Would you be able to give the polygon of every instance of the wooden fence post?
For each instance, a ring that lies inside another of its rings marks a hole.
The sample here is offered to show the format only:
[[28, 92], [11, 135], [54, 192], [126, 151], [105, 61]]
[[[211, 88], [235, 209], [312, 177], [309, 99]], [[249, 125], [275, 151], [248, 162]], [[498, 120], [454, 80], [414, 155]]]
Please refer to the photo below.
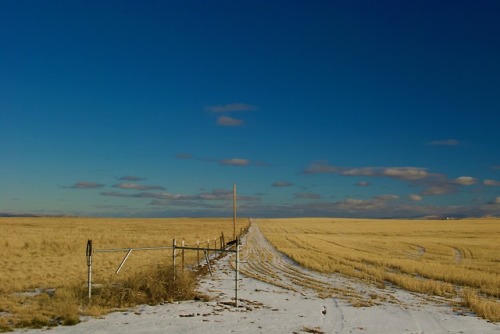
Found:
[[200, 265], [200, 248], [199, 250], [200, 243], [198, 239], [196, 246], [197, 248], [197, 258], [198, 268]]
[[92, 240], [88, 240], [87, 244], [86, 253], [87, 258], [88, 274], [88, 297], [89, 301], [91, 300], [92, 280]]
[[176, 276], [176, 240], [174, 237], [173, 242], [172, 251], [172, 255], [173, 279], [175, 282]]
[[204, 250], [205, 260], [206, 258], [207, 267], [211, 276], [213, 276], [211, 267], [210, 262], [208, 255], [208, 250]]
[[182, 254], [181, 261], [182, 259], [181, 264], [181, 270], [184, 271], [185, 261], [185, 252], [184, 248], [185, 246], [185, 242], [183, 238], [181, 245], [183, 247], [182, 250], [181, 256]]

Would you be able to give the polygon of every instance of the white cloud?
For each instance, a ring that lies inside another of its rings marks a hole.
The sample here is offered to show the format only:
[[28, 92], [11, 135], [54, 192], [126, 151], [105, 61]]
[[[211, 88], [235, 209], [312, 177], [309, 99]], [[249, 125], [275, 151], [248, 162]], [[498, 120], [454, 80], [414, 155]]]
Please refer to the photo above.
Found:
[[240, 126], [244, 123], [243, 120], [241, 120], [234, 118], [226, 116], [220, 116], [217, 121], [217, 125], [224, 126]]
[[[449, 179], [445, 174], [431, 173], [426, 168], [416, 167], [359, 167], [355, 168], [335, 166], [323, 161], [312, 163], [303, 172], [307, 174], [336, 174], [344, 176], [379, 177], [395, 179], [410, 183], [411, 185], [423, 187], [422, 195], [439, 195], [450, 194], [456, 192], [459, 186], [468, 186], [477, 183], [477, 179], [469, 176], [462, 176], [455, 179]], [[365, 180], [357, 183], [358, 186], [366, 186]], [[486, 184], [493, 184], [490, 180]]]
[[416, 202], [421, 201], [423, 197], [417, 194], [410, 194], [408, 197], [410, 201], [412, 201]]
[[316, 174], [325, 173], [338, 174], [346, 176], [355, 176], [378, 177], [386, 177], [404, 180], [417, 180], [426, 178], [435, 175], [427, 172], [427, 169], [418, 167], [361, 167], [357, 168], [341, 167], [331, 165], [326, 162], [317, 162], [312, 164], [304, 170], [305, 173], [310, 174]]
[[390, 167], [384, 169], [382, 174], [385, 176], [403, 180], [416, 180], [425, 178], [430, 176], [426, 169], [422, 168], [414, 167]]
[[489, 186], [500, 186], [500, 181], [493, 180], [489, 179], [487, 179], [483, 181], [483, 184]]
[[475, 184], [477, 180], [475, 178], [467, 176], [463, 176], [456, 178], [454, 181], [455, 184], [462, 185], [471, 185]]

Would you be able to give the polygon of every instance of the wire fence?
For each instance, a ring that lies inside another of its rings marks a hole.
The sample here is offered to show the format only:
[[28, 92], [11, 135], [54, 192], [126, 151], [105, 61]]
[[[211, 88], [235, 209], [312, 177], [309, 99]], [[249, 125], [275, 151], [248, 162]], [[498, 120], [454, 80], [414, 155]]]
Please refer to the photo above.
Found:
[[[132, 253], [138, 251], [165, 250], [172, 250], [172, 262], [173, 278], [175, 281], [178, 263], [176, 258], [180, 257], [181, 261], [180, 265], [182, 271], [186, 267], [185, 256], [186, 251], [197, 251], [197, 264], [199, 268], [204, 260], [211, 276], [212, 270], [210, 263], [210, 257], [218, 254], [231, 253], [236, 254], [235, 265], [235, 305], [238, 305], [239, 258], [240, 246], [240, 237], [248, 231], [242, 228], [239, 235], [233, 240], [226, 243], [223, 232], [218, 240], [216, 239], [211, 240], [207, 239], [206, 243], [201, 243], [198, 241], [193, 245], [186, 245], [183, 239], [180, 246], [177, 245], [177, 240], [173, 239], [171, 246], [139, 247], [124, 248], [104, 249], [95, 249], [92, 240], [87, 240], [86, 255], [87, 259], [88, 275], [87, 280], [88, 296], [89, 302], [92, 297], [92, 269], [94, 258], [94, 254], [99, 253], [127, 252], [115, 272], [117, 274], [119, 273]], [[203, 252], [203, 258], [200, 257]]]

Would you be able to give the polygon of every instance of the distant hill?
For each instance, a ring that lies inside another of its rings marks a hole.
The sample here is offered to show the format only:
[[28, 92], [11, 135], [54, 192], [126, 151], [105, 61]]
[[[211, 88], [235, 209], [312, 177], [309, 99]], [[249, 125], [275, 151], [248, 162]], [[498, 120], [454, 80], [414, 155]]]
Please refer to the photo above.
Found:
[[31, 214], [19, 213], [6, 213], [0, 212], [0, 217], [38, 217], [38, 215]]
[[44, 215], [28, 213], [10, 213], [0, 212], [0, 217], [69, 217], [65, 215], [49, 215], [51, 214]]

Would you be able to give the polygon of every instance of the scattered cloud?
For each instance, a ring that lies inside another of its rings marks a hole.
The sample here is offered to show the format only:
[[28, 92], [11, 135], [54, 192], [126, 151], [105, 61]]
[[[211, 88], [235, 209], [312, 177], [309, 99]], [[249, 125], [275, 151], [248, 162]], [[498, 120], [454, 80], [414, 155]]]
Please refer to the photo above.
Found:
[[366, 181], [359, 181], [355, 184], [358, 186], [362, 187], [366, 187], [370, 185], [370, 183]]
[[257, 110], [257, 107], [253, 105], [242, 103], [232, 103], [230, 104], [221, 105], [207, 106], [205, 109], [211, 112], [220, 113], [224, 112], [225, 113], [229, 112], [246, 111], [250, 111]]
[[238, 166], [248, 166], [250, 163], [250, 161], [246, 159], [238, 158], [230, 158], [232, 159], [228, 159], [220, 160], [219, 163], [223, 165]]
[[191, 154], [187, 153], [179, 153], [175, 155], [176, 159], [184, 160], [188, 160], [193, 158]]
[[[232, 206], [233, 193], [232, 190], [219, 189], [215, 189], [210, 192], [202, 192], [194, 195], [178, 194], [174, 194], [166, 192], [147, 192], [129, 193], [114, 191], [101, 192], [102, 196], [118, 197], [122, 198], [139, 199], [150, 199], [150, 205], [157, 206], [187, 207], [192, 208], [209, 208], [214, 209], [219, 208], [224, 208], [229, 211]], [[256, 202], [260, 201], [260, 197], [256, 196], [247, 196], [237, 195], [237, 202]], [[221, 204], [206, 204], [209, 203], [219, 202]]]
[[456, 146], [460, 145], [460, 142], [458, 140], [452, 139], [448, 139], [446, 140], [442, 140], [432, 141], [428, 143], [429, 145], [438, 146]]
[[[213, 113], [230, 113], [237, 112], [250, 111], [257, 110], [257, 107], [253, 105], [242, 103], [230, 103], [230, 104], [207, 106], [205, 109]], [[216, 124], [220, 126], [226, 126], [233, 127], [242, 126], [244, 123], [244, 121], [240, 119], [223, 115], [218, 117]]]
[[304, 173], [309, 174], [319, 174], [323, 173], [338, 174], [346, 176], [384, 177], [394, 178], [396, 179], [412, 181], [427, 178], [433, 175], [428, 172], [426, 168], [412, 167], [366, 167], [354, 168], [340, 167], [328, 164], [327, 162], [317, 162], [312, 164], [304, 170]]
[[142, 185], [135, 183], [121, 183], [113, 185], [113, 187], [122, 189], [133, 190], [164, 190], [165, 188], [161, 186], [152, 186]]
[[444, 184], [435, 185], [431, 185], [422, 191], [422, 195], [434, 195], [434, 196], [454, 193], [456, 191], [456, 187], [452, 184], [442, 183]]
[[489, 179], [487, 179], [483, 181], [483, 184], [489, 186], [500, 186], [500, 181], [493, 180]]
[[455, 184], [468, 186], [471, 185], [475, 184], [477, 181], [475, 178], [467, 176], [463, 176], [456, 178], [454, 181]]
[[78, 181], [80, 182], [76, 182], [74, 185], [66, 187], [64, 188], [79, 189], [98, 189], [103, 187], [106, 185], [100, 183], [85, 181]]
[[207, 158], [203, 158], [201, 159], [197, 159], [199, 160], [212, 163], [216, 163], [220, 165], [226, 166], [230, 166], [243, 167], [248, 166], [267, 167], [272, 166], [270, 163], [262, 161], [252, 161], [248, 159], [244, 158], [229, 158], [225, 159]]
[[146, 180], [145, 178], [137, 176], [129, 175], [125, 175], [127, 176], [120, 177], [119, 180], [128, 181], [141, 181]]
[[[225, 200], [232, 201], [233, 192], [228, 190], [216, 189], [210, 192], [203, 192], [198, 194], [192, 195], [174, 194], [166, 192], [141, 192], [132, 194], [128, 193], [113, 191], [102, 192], [101, 195], [106, 196], [118, 197], [133, 198], [143, 198], [163, 200]], [[247, 201], [256, 200], [256, 197], [248, 196], [242, 196], [238, 195], [236, 199]]]
[[[402, 201], [398, 195], [384, 194], [365, 199], [353, 198], [346, 198], [339, 200], [327, 200], [314, 193], [303, 192], [295, 195], [303, 201], [291, 201], [290, 203], [270, 204], [261, 201], [261, 195], [247, 196], [238, 195], [238, 211], [241, 216], [264, 217], [370, 217], [374, 218], [401, 217], [418, 217], [429, 216], [446, 217], [500, 215], [500, 197], [493, 198], [490, 202], [477, 201], [475, 205], [459, 206], [455, 205], [443, 206], [419, 204], [423, 196], [416, 194], [409, 195], [407, 200]], [[223, 215], [232, 210], [232, 190], [216, 189], [209, 191], [201, 189], [197, 194], [176, 194], [164, 192], [136, 192], [136, 193], [113, 191], [100, 193], [104, 196], [111, 196], [128, 198], [132, 201], [137, 200], [146, 201], [150, 208], [135, 212], [130, 211], [130, 215], [151, 216], [192, 216]]]
[[294, 185], [293, 183], [286, 181], [278, 181], [273, 183], [272, 182], [272, 187], [289, 187]]
[[320, 194], [305, 192], [298, 192], [300, 193], [295, 193], [294, 196], [295, 199], [301, 199], [316, 200], [321, 199], [321, 195]]
[[417, 194], [410, 194], [408, 197], [409, 200], [411, 201], [418, 202], [422, 200], [423, 198], [423, 197]]
[[414, 167], [390, 167], [388, 168], [384, 168], [380, 176], [384, 176], [402, 180], [408, 180], [412, 181], [426, 178], [431, 176], [426, 169]]
[[217, 125], [222, 126], [233, 126], [231, 127], [240, 126], [244, 124], [243, 120], [238, 119], [226, 116], [220, 116], [217, 120]]
[[190, 196], [177, 194], [173, 194], [165, 192], [154, 193], [150, 192], [146, 192], [134, 193], [135, 194], [113, 191], [108, 191], [104, 192], [101, 192], [101, 195], [106, 196], [116, 197], [131, 198], [138, 198], [161, 199], [192, 199], [192, 197]]
[[266, 217], [360, 217], [383, 218], [407, 218], [431, 216], [442, 217], [458, 217], [473, 216], [477, 217], [489, 215], [500, 215], [500, 197], [489, 203], [479, 203], [473, 207], [469, 205], [465, 206], [452, 205], [446, 206], [424, 205], [390, 199], [390, 197], [380, 196], [368, 199], [362, 199], [348, 198], [338, 201], [316, 201], [288, 204], [278, 204], [274, 205], [256, 202], [251, 202], [245, 203], [239, 207], [239, 211], [242, 215]]
[[210, 192], [203, 192], [198, 195], [199, 199], [208, 200], [228, 200], [228, 201], [232, 200], [233, 196], [233, 192], [232, 190], [220, 189], [215, 189]]
[[[359, 167], [355, 168], [334, 166], [326, 162], [315, 162], [306, 168], [303, 172], [307, 174], [336, 174], [346, 176], [379, 177], [397, 179], [415, 186], [423, 187], [421, 195], [441, 195], [450, 194], [456, 192], [459, 186], [469, 186], [477, 183], [477, 179], [469, 176], [462, 176], [455, 179], [449, 179], [445, 174], [431, 173], [426, 168], [414, 167]], [[358, 185], [363, 185], [358, 182]]]

